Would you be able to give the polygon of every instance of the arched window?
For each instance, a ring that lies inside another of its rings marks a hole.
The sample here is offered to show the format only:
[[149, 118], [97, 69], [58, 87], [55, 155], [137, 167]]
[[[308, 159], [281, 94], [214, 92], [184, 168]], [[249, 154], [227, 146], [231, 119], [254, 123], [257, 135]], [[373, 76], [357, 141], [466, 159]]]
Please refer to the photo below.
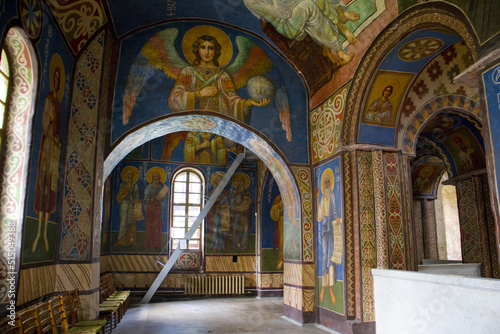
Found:
[[[179, 243], [185, 236], [195, 221], [203, 207], [204, 187], [204, 181], [202, 175], [193, 169], [185, 168], [177, 172], [173, 177], [172, 215], [170, 233], [171, 250], [175, 249]], [[181, 244], [181, 249], [196, 251], [202, 251], [202, 238], [203, 224], [201, 224], [185, 247]]]
[[10, 73], [9, 66], [4, 48], [1, 52], [0, 67], [0, 147], [1, 145], [1, 141], [4, 135], [4, 128], [6, 112], [7, 94], [8, 90]]

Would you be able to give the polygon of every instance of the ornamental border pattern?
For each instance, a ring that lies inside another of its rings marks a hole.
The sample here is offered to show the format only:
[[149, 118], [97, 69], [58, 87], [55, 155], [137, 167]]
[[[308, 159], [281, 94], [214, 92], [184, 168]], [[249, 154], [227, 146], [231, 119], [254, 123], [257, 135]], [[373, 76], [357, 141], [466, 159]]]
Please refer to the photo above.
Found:
[[313, 240], [314, 242], [313, 233], [313, 218], [312, 205], [311, 182], [310, 170], [306, 168], [297, 167], [291, 167], [298, 181], [298, 184], [301, 197], [302, 206], [301, 210], [302, 224], [303, 262], [308, 263], [314, 262]]
[[375, 233], [374, 201], [373, 170], [372, 157], [371, 152], [365, 151], [358, 151], [359, 181], [359, 196], [360, 200], [359, 205], [360, 214], [361, 252], [362, 288], [363, 298], [362, 302], [363, 312], [363, 321], [375, 321], [374, 300], [374, 284], [373, 277], [370, 270], [377, 267], [376, 232]]
[[354, 258], [353, 216], [352, 193], [352, 189], [351, 185], [352, 181], [351, 164], [351, 157], [349, 152], [343, 152], [344, 178], [344, 204], [345, 234], [346, 245], [345, 258], [346, 280], [345, 284], [347, 289], [347, 296], [346, 300], [347, 306], [347, 316], [351, 317], [355, 315], [355, 281]]
[[414, 223], [412, 215], [411, 207], [411, 200], [409, 174], [409, 159], [405, 156], [399, 156], [403, 170], [401, 177], [401, 181], [403, 189], [404, 195], [404, 203], [405, 201], [404, 212], [405, 216], [404, 225], [406, 229], [406, 242], [407, 266], [406, 270], [416, 270], [415, 257], [415, 248], [414, 227]]
[[313, 164], [329, 157], [335, 154], [340, 146], [341, 131], [347, 95], [349, 88], [349, 83], [342, 88], [341, 88], [330, 96], [325, 103], [312, 111], [310, 116], [311, 124], [311, 146], [313, 154], [312, 158]]
[[460, 221], [460, 227], [462, 247], [462, 255], [464, 263], [476, 263], [481, 262], [481, 253], [478, 246], [479, 244], [479, 232], [477, 228], [477, 220], [476, 203], [474, 199], [474, 185], [471, 179], [468, 179], [457, 183], [457, 198]]
[[405, 254], [405, 243], [403, 222], [402, 215], [401, 190], [400, 181], [400, 171], [398, 167], [398, 157], [397, 153], [391, 152], [385, 152], [384, 156], [385, 168], [385, 175], [386, 189], [388, 201], [387, 204], [388, 208], [389, 234], [389, 248], [390, 268], [392, 269], [405, 270], [407, 266]]
[[[0, 238], [1, 242], [0, 263], [0, 306], [8, 302], [9, 285], [7, 280], [8, 272], [13, 272], [19, 268], [21, 258], [16, 259], [17, 268], [8, 268], [9, 259], [7, 249], [10, 245], [9, 236], [12, 237], [10, 229], [13, 222], [16, 228], [14, 240], [21, 240], [21, 230], [23, 213], [26, 180], [28, 176], [27, 164], [29, 160], [29, 133], [33, 116], [31, 95], [33, 88], [32, 82], [34, 77], [32, 69], [33, 63], [30, 52], [23, 38], [16, 29], [10, 29], [5, 38], [4, 45], [8, 48], [6, 53], [11, 65], [11, 85], [9, 103], [5, 117], [3, 150], [2, 181], [0, 199], [3, 209], [0, 213]], [[18, 287], [20, 278], [18, 274]]]
[[492, 277], [492, 269], [491, 264], [490, 249], [486, 246], [489, 245], [488, 233], [488, 229], [485, 206], [484, 197], [482, 177], [480, 176], [475, 176], [472, 178], [474, 185], [476, 206], [477, 210], [478, 218], [478, 227], [480, 242], [480, 246], [482, 262], [481, 271], [483, 277]]
[[411, 154], [411, 155], [415, 154], [415, 145], [418, 137], [417, 134], [427, 120], [434, 114], [444, 109], [451, 108], [455, 110], [459, 109], [467, 115], [469, 115], [481, 118], [481, 111], [480, 104], [476, 101], [465, 96], [455, 95], [446, 95], [437, 97], [431, 100], [416, 113], [410, 119], [405, 127], [402, 150], [403, 153]]
[[384, 185], [384, 175], [382, 165], [382, 152], [377, 150], [372, 152], [373, 190], [375, 203], [374, 207], [375, 229], [376, 233], [375, 236], [376, 240], [377, 268], [382, 268], [386, 269], [389, 268], [389, 255], [387, 214], [386, 207], [386, 197]]
[[77, 54], [86, 44], [89, 39], [93, 36], [95, 32], [107, 22], [105, 11], [100, 0], [81, 0], [71, 1], [53, 0], [47, 2], [73, 54]]
[[100, 33], [88, 46], [76, 63], [76, 68], [68, 132], [69, 132], [65, 168], [62, 220], [61, 247], [59, 255], [60, 259], [81, 261], [90, 259], [90, 246], [92, 239], [92, 209], [93, 185], [95, 178], [94, 164], [96, 151], [95, 145], [99, 105], [98, 96], [100, 84], [103, 53], [104, 33]]
[[359, 183], [360, 185], [359, 176], [359, 172], [357, 163], [358, 159], [357, 152], [352, 152], [351, 157], [351, 167], [353, 178], [352, 196], [353, 228], [354, 250], [354, 255], [355, 293], [355, 302], [356, 318], [360, 319], [363, 317], [362, 288], [362, 277], [361, 270], [362, 266], [361, 257], [361, 234], [360, 230], [361, 226], [360, 215], [360, 208], [359, 206], [360, 200], [359, 196], [360, 192]]

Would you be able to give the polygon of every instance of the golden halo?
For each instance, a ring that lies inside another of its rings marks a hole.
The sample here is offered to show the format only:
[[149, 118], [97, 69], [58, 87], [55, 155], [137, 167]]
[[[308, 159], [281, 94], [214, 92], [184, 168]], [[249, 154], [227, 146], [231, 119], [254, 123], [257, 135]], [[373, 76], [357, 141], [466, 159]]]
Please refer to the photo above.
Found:
[[389, 98], [396, 96], [398, 91], [400, 87], [400, 83], [398, 80], [394, 79], [388, 79], [381, 83], [379, 87], [378, 97], [383, 96], [383, 92], [387, 86], [392, 86], [393, 88], [393, 90]]
[[323, 172], [321, 179], [321, 190], [324, 195], [325, 191], [324, 186], [324, 181], [327, 176], [331, 177], [330, 178], [331, 184], [331, 189], [333, 190], [335, 179], [333, 171], [329, 168]]
[[163, 183], [166, 181], [166, 173], [162, 168], [158, 167], [151, 167], [153, 168], [149, 169], [146, 175], [147, 180], [150, 184], [151, 183], [153, 182], [152, 177], [153, 179], [153, 175], [156, 171], [159, 174], [160, 178], [160, 182]]
[[215, 188], [221, 180], [222, 180], [225, 175], [225, 173], [221, 171], [217, 171], [213, 173], [211, 177], [211, 183]]
[[127, 175], [130, 170], [134, 174], [133, 177], [133, 181], [136, 182], [139, 178], [139, 172], [137, 168], [133, 166], [128, 166], [124, 168], [123, 169], [121, 172], [121, 177], [123, 181], [126, 181], [127, 179]]
[[244, 187], [247, 188], [249, 187], [250, 183], [250, 179], [248, 175], [242, 172], [240, 172], [234, 175], [232, 179], [232, 183], [235, 188], [239, 188], [237, 186], [237, 180], [242, 177], [244, 178]]
[[[233, 53], [233, 49], [232, 44], [227, 34], [220, 29], [212, 26], [204, 25], [200, 25], [192, 28], [187, 31], [184, 36], [182, 42], [182, 48], [184, 56], [189, 63], [192, 65], [195, 59], [195, 55], [193, 52], [193, 43], [200, 37], [204, 35], [209, 35], [215, 38], [221, 47], [220, 58], [224, 54], [223, 59], [218, 59], [220, 66], [224, 67], [228, 64], [232, 57]], [[226, 47], [226, 42], [227, 44], [227, 50]], [[225, 54], [224, 49], [226, 49]]]
[[461, 134], [457, 133], [455, 133], [450, 136], [450, 142], [454, 148], [455, 148], [460, 151], [461, 149], [455, 141], [455, 138], [460, 138], [466, 147], [469, 147], [470, 145], [469, 139], [465, 136]]
[[[65, 72], [63, 63], [61, 58], [59, 54], [55, 53], [54, 53], [51, 59], [50, 64], [50, 70], [49, 74], [50, 84], [50, 90], [55, 93], [56, 96], [59, 102], [62, 100], [64, 94], [65, 84]], [[56, 92], [55, 90], [54, 83], [54, 73], [56, 68], [59, 68], [59, 74], [60, 72], [59, 81], [59, 88]]]

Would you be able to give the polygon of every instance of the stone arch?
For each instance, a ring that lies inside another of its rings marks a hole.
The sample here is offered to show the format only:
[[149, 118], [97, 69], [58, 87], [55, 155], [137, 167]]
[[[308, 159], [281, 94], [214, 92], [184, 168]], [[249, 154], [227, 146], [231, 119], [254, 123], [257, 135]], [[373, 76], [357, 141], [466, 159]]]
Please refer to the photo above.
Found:
[[415, 155], [415, 148], [417, 143], [418, 135], [432, 117], [432, 116], [437, 114], [446, 110], [457, 110], [476, 119], [479, 119], [481, 110], [480, 105], [477, 101], [464, 96], [454, 95], [445, 95], [434, 98], [430, 101], [414, 115], [406, 125], [402, 137], [399, 141], [399, 147], [401, 147], [403, 153], [410, 155]]
[[[3, 43], [10, 66], [10, 85], [8, 91], [8, 97], [5, 120], [5, 135], [2, 139], [2, 159], [0, 163], [1, 190], [0, 199], [2, 206], [0, 213], [1, 231], [1, 253], [0, 260], [2, 268], [7, 268], [8, 259], [7, 254], [14, 249], [16, 259], [15, 263], [16, 269], [12, 268], [7, 271], [19, 272], [22, 235], [22, 227], [28, 174], [32, 121], [34, 113], [37, 77], [37, 68], [35, 52], [25, 32], [17, 27], [12, 27], [7, 33]], [[0, 291], [0, 304], [9, 303], [7, 294], [11, 288], [5, 278], [1, 276]], [[9, 242], [10, 238], [14, 238], [14, 242]], [[20, 282], [18, 277], [16, 283]]]
[[203, 115], [195, 115], [191, 112], [183, 112], [168, 115], [161, 119], [137, 129], [129, 134], [116, 144], [104, 162], [103, 180], [102, 184], [117, 164], [134, 148], [155, 138], [176, 132], [185, 131], [203, 131], [217, 134], [239, 143], [256, 154], [263, 162], [273, 175], [277, 182], [286, 208], [285, 215], [285, 240], [293, 236], [299, 236], [297, 247], [301, 250], [301, 196], [293, 172], [277, 148], [261, 136], [240, 123], [214, 112], [207, 112]]
[[344, 119], [345, 119], [342, 136], [342, 142], [344, 146], [356, 144], [359, 119], [363, 102], [371, 81], [385, 55], [405, 36], [413, 32], [423, 28], [438, 28], [450, 30], [461, 36], [471, 53], [474, 63], [477, 59], [477, 47], [479, 44], [468, 20], [458, 8], [452, 5], [441, 3], [425, 4], [417, 5], [406, 11], [390, 24], [386, 28], [374, 41], [369, 49], [364, 56], [354, 77], [353, 77], [351, 89], [347, 102]]

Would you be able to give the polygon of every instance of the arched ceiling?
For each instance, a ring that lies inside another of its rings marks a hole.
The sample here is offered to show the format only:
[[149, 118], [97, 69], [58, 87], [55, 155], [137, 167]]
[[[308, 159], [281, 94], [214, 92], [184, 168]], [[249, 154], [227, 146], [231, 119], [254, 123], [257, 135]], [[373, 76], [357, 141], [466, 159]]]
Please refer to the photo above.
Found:
[[[411, 161], [412, 169], [413, 191], [415, 196], [428, 197], [434, 197], [437, 190], [437, 184], [445, 172], [450, 178], [484, 169], [486, 165], [484, 149], [484, 142], [481, 133], [482, 126], [476, 118], [461, 112], [449, 110], [433, 115], [423, 126], [419, 134], [416, 146], [416, 157]], [[428, 183], [422, 184], [422, 179], [428, 179]]]
[[[106, 0], [46, 1], [23, 0], [4, 4], [6, 15], [0, 16], [0, 20], [16, 11], [33, 41], [41, 38], [36, 27], [45, 24], [32, 19], [42, 12], [51, 15], [71, 53], [77, 58], [87, 43], [102, 27], [109, 28], [120, 51], [113, 111], [123, 108], [122, 95], [131, 68], [141, 53], [141, 48], [159, 31], [172, 28], [179, 29], [179, 38], [172, 43], [180, 53], [183, 35], [191, 28], [202, 25], [217, 27], [230, 35], [234, 45], [236, 37], [242, 36], [256, 44], [267, 56], [286, 85], [290, 104], [291, 127], [288, 131], [278, 107], [271, 105], [257, 110], [250, 125], [276, 143], [291, 162], [302, 163], [309, 162], [307, 157], [294, 155], [297, 145], [304, 144], [300, 151], [307, 151], [307, 111], [319, 106], [353, 79], [347, 98], [346, 120], [341, 141], [344, 145], [361, 143], [391, 146], [402, 149], [415, 145], [404, 142], [414, 140], [420, 121], [415, 115], [425, 114], [430, 102], [443, 103], [443, 95], [452, 100], [477, 102], [478, 90], [456, 82], [452, 79], [477, 60], [478, 49], [496, 39], [500, 30], [500, 20], [494, 19], [500, 8], [499, 2], [481, 0], [470, 3], [456, 0], [430, 2], [421, 4], [416, 0], [343, 0], [337, 5], [322, 7], [327, 1], [259, 1], [239, 0], [195, 1], [152, 0], [142, 1]], [[137, 112], [132, 111], [132, 115], [140, 115], [134, 122], [125, 124], [122, 114], [118, 111], [113, 116], [112, 142], [131, 131], [145, 120], [149, 121], [166, 113], [165, 98], [173, 82], [155, 76], [155, 95], [147, 96], [148, 108], [141, 107], [140, 95]], [[368, 115], [369, 106], [382, 95], [382, 90], [391, 84], [392, 88], [390, 99], [392, 109], [384, 119]], [[301, 22], [295, 14], [316, 12], [333, 31], [318, 31], [319, 21], [314, 22], [309, 16]], [[164, 68], [165, 78], [170, 78]]]

